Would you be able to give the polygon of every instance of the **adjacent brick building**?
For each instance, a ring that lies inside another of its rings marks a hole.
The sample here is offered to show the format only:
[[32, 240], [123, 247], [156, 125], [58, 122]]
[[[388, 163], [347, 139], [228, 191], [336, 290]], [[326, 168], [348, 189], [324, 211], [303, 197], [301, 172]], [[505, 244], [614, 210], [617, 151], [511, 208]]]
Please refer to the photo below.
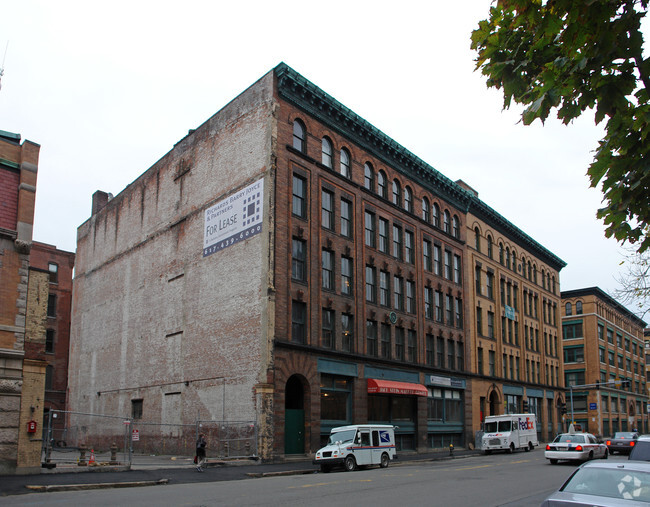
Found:
[[[577, 386], [573, 391], [572, 408], [570, 396], [567, 392], [567, 416], [573, 414], [575, 421], [594, 434], [609, 436], [618, 431], [631, 431], [635, 429], [646, 434], [649, 430], [647, 409], [648, 397], [645, 369], [645, 347], [644, 330], [647, 324], [614, 299], [597, 287], [562, 291], [562, 313], [564, 368], [566, 387]], [[592, 386], [588, 388], [578, 387], [586, 385]]]
[[41, 420], [43, 408], [43, 388], [46, 366], [40, 361], [28, 359], [25, 355], [26, 344], [31, 338], [27, 325], [28, 314], [32, 311], [39, 312], [32, 306], [40, 304], [39, 295], [42, 285], [37, 277], [30, 281], [29, 264], [32, 235], [39, 151], [40, 146], [30, 141], [22, 142], [19, 134], [0, 131], [0, 374], [0, 473], [26, 473], [39, 469], [41, 441], [39, 433], [28, 433], [27, 422]]
[[[418, 450], [469, 443], [480, 424], [474, 384], [479, 380], [479, 396], [489, 393], [476, 373], [467, 297], [476, 258], [469, 260], [466, 233], [474, 234], [466, 213], [470, 210], [510, 244], [517, 245], [524, 258], [556, 275], [563, 263], [496, 213], [481, 215], [488, 207], [462, 185], [450, 180], [282, 63], [173, 147], [171, 151], [114, 198], [102, 191], [93, 195], [93, 214], [78, 230], [70, 351], [69, 408], [77, 411], [108, 414], [137, 414], [141, 419], [189, 424], [197, 420], [252, 420], [258, 424], [258, 452], [264, 459], [314, 452], [334, 425], [371, 421], [396, 424], [400, 450]], [[537, 285], [520, 273], [516, 277], [521, 294]], [[518, 313], [519, 322], [534, 320]], [[534, 381], [519, 383], [531, 388]], [[524, 361], [523, 344], [518, 353]]]

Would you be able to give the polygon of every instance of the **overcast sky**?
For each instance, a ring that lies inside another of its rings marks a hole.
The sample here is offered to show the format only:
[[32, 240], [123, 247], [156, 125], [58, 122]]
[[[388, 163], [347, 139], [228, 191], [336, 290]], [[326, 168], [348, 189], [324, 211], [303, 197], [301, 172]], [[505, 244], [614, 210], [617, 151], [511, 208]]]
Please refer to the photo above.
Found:
[[117, 194], [171, 149], [173, 145], [283, 60], [288, 65], [448, 177], [463, 180], [477, 190], [481, 199], [568, 264], [561, 272], [561, 290], [598, 286], [607, 292], [614, 290], [622, 256], [617, 242], [605, 238], [603, 223], [594, 217], [601, 202], [601, 192], [589, 188], [586, 172], [603, 132], [588, 114], [567, 127], [554, 120], [526, 127], [519, 123], [520, 107], [502, 112], [502, 93], [486, 89], [485, 80], [474, 68], [475, 54], [469, 49], [471, 32], [488, 14], [489, 0], [444, 1], [330, 1], [326, 3], [287, 1], [115, 1], [111, 2], [0, 0], [0, 58], [5, 58], [0, 99], [0, 130], [13, 132], [41, 145], [37, 191], [34, 239], [74, 252], [77, 227], [90, 217], [92, 192], [99, 189]]

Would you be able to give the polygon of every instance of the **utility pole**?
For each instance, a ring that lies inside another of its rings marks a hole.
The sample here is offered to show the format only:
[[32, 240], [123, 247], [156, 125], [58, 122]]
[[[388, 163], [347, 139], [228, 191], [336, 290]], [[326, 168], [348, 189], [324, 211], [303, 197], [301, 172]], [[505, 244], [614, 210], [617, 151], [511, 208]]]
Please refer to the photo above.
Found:
[[[630, 380], [614, 380], [606, 382], [603, 383], [597, 382], [593, 384], [575, 385], [570, 385], [570, 393], [571, 415], [571, 424], [575, 423], [574, 413], [573, 394], [573, 389], [578, 388], [588, 390], [595, 389], [599, 390], [601, 386], [602, 387], [619, 386], [626, 387], [630, 385]], [[599, 404], [599, 429], [600, 427], [600, 402]], [[619, 390], [624, 393], [627, 391]]]

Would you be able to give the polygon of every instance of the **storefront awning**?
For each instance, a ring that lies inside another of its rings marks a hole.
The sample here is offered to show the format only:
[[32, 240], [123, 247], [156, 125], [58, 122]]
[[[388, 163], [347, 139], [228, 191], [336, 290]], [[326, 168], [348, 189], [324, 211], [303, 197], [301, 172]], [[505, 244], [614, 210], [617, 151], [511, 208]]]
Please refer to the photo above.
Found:
[[373, 394], [390, 394], [405, 395], [428, 396], [428, 390], [424, 385], [412, 383], [393, 381], [374, 379], [368, 379], [368, 393]]

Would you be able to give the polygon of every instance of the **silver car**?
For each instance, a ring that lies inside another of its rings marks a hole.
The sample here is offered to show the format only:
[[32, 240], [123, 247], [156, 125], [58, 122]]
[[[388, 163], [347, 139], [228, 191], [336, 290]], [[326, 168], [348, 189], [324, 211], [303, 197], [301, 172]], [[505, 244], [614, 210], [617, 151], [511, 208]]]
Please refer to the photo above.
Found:
[[542, 507], [561, 506], [606, 506], [611, 507], [624, 506], [628, 507], [647, 506], [650, 502], [650, 463], [629, 461], [625, 462], [591, 462], [581, 465], [569, 478], [558, 491], [552, 494], [542, 503]]
[[557, 436], [551, 443], [547, 444], [545, 452], [545, 458], [549, 460], [551, 464], [557, 464], [559, 460], [578, 461], [585, 461], [597, 458], [607, 459], [609, 453], [607, 447], [604, 443], [599, 443], [595, 436], [589, 433], [565, 433]]

